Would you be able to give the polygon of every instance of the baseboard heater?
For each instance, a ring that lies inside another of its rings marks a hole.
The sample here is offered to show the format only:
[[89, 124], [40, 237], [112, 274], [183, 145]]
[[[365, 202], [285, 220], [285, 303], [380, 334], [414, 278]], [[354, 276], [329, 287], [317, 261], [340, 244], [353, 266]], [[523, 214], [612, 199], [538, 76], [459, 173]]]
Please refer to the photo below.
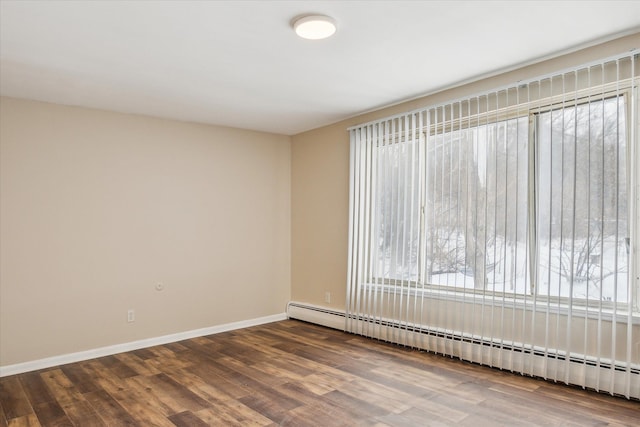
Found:
[[[574, 355], [569, 356], [535, 348], [488, 340], [455, 332], [425, 327], [410, 327], [408, 331], [406, 326], [389, 320], [367, 320], [352, 318], [356, 323], [361, 322], [362, 329], [368, 327], [369, 331], [366, 335], [372, 338], [379, 339], [396, 335], [399, 330], [403, 330], [403, 340], [384, 339], [397, 345], [411, 343], [411, 346], [440, 354], [457, 357], [463, 360], [490, 366], [548, 380], [547, 372], [555, 372], [559, 382], [583, 386], [590, 389], [640, 400], [640, 366], [634, 364], [630, 369], [626, 366], [603, 361], [598, 361]], [[344, 331], [346, 323], [346, 312], [315, 305], [291, 301], [287, 307], [287, 314], [289, 318], [300, 320]], [[627, 394], [627, 375], [631, 375], [630, 388]], [[376, 328], [371, 327], [372, 322]]]

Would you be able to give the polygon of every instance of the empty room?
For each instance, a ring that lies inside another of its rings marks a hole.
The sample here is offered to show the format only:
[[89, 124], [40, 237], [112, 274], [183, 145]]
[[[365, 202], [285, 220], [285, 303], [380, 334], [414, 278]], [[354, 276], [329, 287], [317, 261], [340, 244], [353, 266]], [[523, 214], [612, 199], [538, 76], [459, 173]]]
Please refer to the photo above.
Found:
[[635, 426], [640, 425], [640, 1], [32, 1], [0, 0], [0, 426]]

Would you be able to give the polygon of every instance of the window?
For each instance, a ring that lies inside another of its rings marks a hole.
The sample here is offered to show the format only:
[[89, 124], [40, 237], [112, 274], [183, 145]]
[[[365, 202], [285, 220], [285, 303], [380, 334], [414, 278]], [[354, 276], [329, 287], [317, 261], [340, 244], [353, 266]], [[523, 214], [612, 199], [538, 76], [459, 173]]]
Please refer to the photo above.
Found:
[[[372, 258], [364, 273], [370, 283], [399, 285], [405, 283], [448, 290], [533, 295], [555, 299], [571, 298], [588, 304], [629, 303], [629, 253], [630, 231], [628, 222], [630, 193], [628, 126], [630, 86], [592, 85], [590, 72], [585, 86], [583, 75], [562, 76], [562, 84], [549, 80], [515, 88], [454, 103], [382, 122], [366, 131], [361, 137], [373, 141], [369, 156], [372, 194], [369, 200], [371, 227], [369, 251]], [[604, 67], [599, 78], [606, 81]]]
[[628, 220], [626, 102], [624, 95], [573, 106], [567, 106], [536, 115], [537, 169], [537, 253], [539, 265], [537, 287], [540, 294], [594, 300], [627, 302], [628, 248], [629, 237]]
[[377, 277], [392, 279], [417, 280], [419, 272], [420, 214], [420, 164], [419, 160], [421, 149], [419, 140], [412, 139], [400, 144], [393, 140], [385, 141], [378, 149], [376, 174], [377, 192], [374, 202], [376, 208], [375, 239], [376, 243], [377, 265], [373, 274]]
[[526, 267], [527, 195], [528, 117], [485, 124], [433, 136], [427, 150], [427, 197], [425, 206], [426, 220], [426, 283], [447, 286], [505, 292], [526, 293]]

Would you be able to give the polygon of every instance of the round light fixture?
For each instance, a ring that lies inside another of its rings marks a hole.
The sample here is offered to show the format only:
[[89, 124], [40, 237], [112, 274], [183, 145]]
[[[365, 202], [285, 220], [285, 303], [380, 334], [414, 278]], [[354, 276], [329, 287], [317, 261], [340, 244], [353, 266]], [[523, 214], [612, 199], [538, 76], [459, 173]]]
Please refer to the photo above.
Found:
[[293, 27], [296, 33], [299, 36], [306, 39], [316, 40], [328, 38], [336, 32], [336, 25], [334, 20], [328, 16], [320, 15], [311, 15], [309, 16], [304, 16], [295, 20], [293, 23]]

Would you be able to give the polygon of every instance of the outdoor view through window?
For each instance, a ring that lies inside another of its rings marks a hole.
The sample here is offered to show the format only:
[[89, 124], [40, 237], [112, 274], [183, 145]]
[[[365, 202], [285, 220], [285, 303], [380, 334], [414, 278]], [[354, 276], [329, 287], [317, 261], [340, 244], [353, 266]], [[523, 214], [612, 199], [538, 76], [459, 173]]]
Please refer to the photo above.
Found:
[[626, 96], [618, 95], [563, 103], [501, 120], [484, 119], [465, 125], [464, 121], [439, 131], [423, 130], [418, 137], [405, 134], [403, 144], [386, 141], [376, 148], [374, 211], [376, 241], [372, 278], [389, 282], [405, 281], [460, 290], [476, 290], [579, 299], [593, 302], [612, 301], [627, 303], [628, 247]]

